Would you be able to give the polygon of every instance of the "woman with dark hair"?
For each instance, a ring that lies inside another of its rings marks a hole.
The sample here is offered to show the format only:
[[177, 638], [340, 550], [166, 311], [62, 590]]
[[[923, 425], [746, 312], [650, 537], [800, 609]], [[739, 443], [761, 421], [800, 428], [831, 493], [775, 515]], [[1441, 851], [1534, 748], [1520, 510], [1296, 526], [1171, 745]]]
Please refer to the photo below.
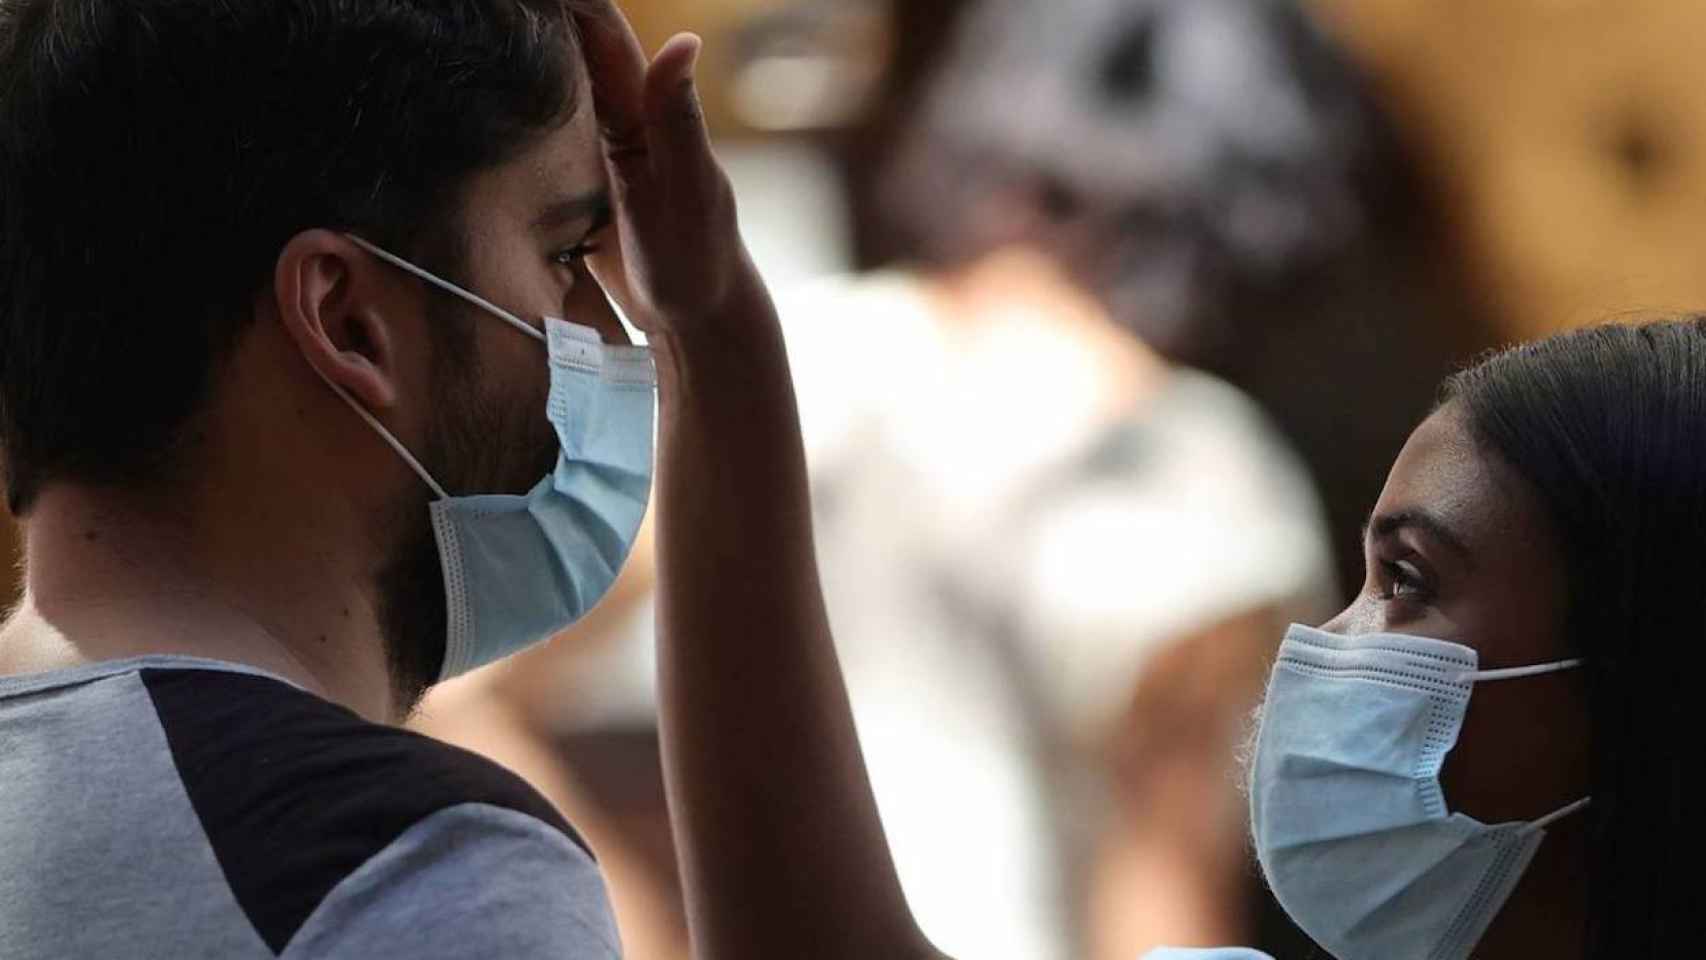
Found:
[[1341, 960], [1363, 957], [1644, 957], [1682, 954], [1681, 863], [1674, 852], [1682, 794], [1682, 754], [1662, 747], [1684, 697], [1679, 672], [1651, 668], [1676, 639], [1706, 636], [1700, 545], [1706, 532], [1706, 320], [1587, 329], [1498, 354], [1448, 381], [1439, 408], [1414, 432], [1394, 466], [1367, 530], [1367, 585], [1351, 606], [1319, 630], [1293, 628], [1280, 648], [1253, 754], [1251, 804], [1253, 840], [1268, 882], [1298, 924]]
[[[1321, 628], [1292, 627], [1280, 646], [1249, 763], [1253, 845], [1266, 878], [1294, 920], [1338, 960], [1591, 957], [1599, 960], [1687, 956], [1699, 942], [1682, 800], [1688, 672], [1669, 665], [1670, 654], [1706, 633], [1706, 319], [1587, 329], [1498, 354], [1449, 380], [1438, 405], [1401, 450], [1365, 531], [1366, 579], [1352, 604]], [[663, 601], [659, 644], [666, 760], [698, 957], [939, 958], [907, 913], [871, 803], [812, 566], [810, 523], [783, 362], [758, 363], [760, 394], [782, 404], [742, 443], [715, 484], [696, 484], [659, 504]], [[1249, 960], [1254, 950], [1161, 950], [1151, 957]]]
[[[1250, 762], [1251, 833], [1264, 874], [1296, 921], [1339, 960], [1464, 960], [1468, 957], [1628, 960], [1690, 956], [1701, 941], [1683, 779], [1693, 673], [1670, 663], [1706, 625], [1706, 319], [1580, 331], [1497, 355], [1456, 378], [1398, 455], [1364, 533], [1365, 582], [1350, 606], [1320, 629], [1293, 626], [1279, 648]], [[663, 754], [696, 957], [706, 959], [941, 960], [909, 914], [870, 794], [817, 575], [804, 453], [779, 320], [739, 241], [728, 186], [706, 153], [695, 103], [670, 99], [682, 45], [669, 47], [648, 76], [637, 44], [605, 0], [606, 15], [585, 37], [621, 208], [614, 241], [591, 265], [658, 347], [660, 410], [657, 438], [658, 659]], [[1253, 950], [1161, 951], [1153, 957], [1250, 960]]]
[[[1575, 828], [1561, 824], [1537, 857], [1533, 885], [1552, 888], [1535, 925], [1553, 927], [1561, 942], [1548, 956], [1640, 957], [1684, 955], [1700, 930], [1680, 843], [1685, 769], [1696, 757], [1674, 746], [1686, 737], [1687, 672], [1664, 666], [1676, 652], [1706, 635], [1706, 392], [1706, 318], [1637, 326], [1600, 326], [1507, 351], [1451, 379], [1437, 419], [1455, 417], [1464, 425], [1478, 456], [1515, 477], [1511, 498], [1539, 508], [1540, 550], [1504, 549], [1514, 560], [1545, 569], [1554, 596], [1531, 639], [1514, 629], [1486, 639], [1483, 660], [1562, 656], [1582, 659], [1581, 675], [1564, 686], [1553, 683], [1471, 714], [1457, 759], [1446, 765], [1448, 797], [1456, 775], [1463, 783], [1461, 804], [1499, 819], [1520, 817], [1515, 804], [1545, 801], [1541, 793], [1585, 783], [1592, 810]], [[1538, 733], [1502, 756], [1474, 745], [1476, 731], [1496, 727]]]

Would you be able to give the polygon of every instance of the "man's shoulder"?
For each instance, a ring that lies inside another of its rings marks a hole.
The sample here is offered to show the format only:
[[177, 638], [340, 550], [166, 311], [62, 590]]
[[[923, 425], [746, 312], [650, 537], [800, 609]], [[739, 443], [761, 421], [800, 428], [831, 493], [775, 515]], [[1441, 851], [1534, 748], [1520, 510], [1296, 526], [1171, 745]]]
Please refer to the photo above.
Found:
[[477, 802], [525, 813], [564, 833], [585, 850], [585, 843], [548, 801], [514, 773], [479, 755], [404, 729], [368, 722], [350, 711], [277, 680], [252, 674], [173, 669], [141, 671], [180, 771], [200, 812], [204, 798], [228, 807], [235, 797], [247, 797], [250, 811], [269, 809], [279, 822], [328, 825], [353, 818], [372, 831], [391, 823], [396, 833], [447, 807]]
[[562, 834], [590, 861], [590, 850], [566, 820], [537, 792], [510, 771], [478, 755], [406, 730], [371, 723], [343, 708], [277, 680], [257, 675], [190, 669], [141, 670], [185, 790], [233, 890], [277, 950], [335, 888], [417, 826], [453, 808], [476, 806], [510, 812], [537, 826], [542, 838]]

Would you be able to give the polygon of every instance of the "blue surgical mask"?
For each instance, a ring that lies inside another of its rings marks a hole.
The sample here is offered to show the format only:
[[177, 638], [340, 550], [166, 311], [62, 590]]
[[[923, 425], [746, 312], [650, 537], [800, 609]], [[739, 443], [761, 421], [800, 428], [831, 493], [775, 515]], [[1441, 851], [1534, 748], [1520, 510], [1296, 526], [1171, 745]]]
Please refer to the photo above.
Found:
[[1350, 637], [1294, 625], [1282, 642], [1270, 681], [1255, 749], [1251, 781], [1252, 828], [1258, 859], [1276, 898], [1300, 927], [1339, 960], [1464, 960], [1510, 894], [1542, 840], [1545, 826], [1588, 805], [1585, 798], [1534, 821], [1487, 825], [1448, 809], [1438, 776], [1445, 755], [1455, 745], [1475, 683], [1528, 677], [1581, 666], [1580, 659], [1505, 670], [1480, 671], [1475, 649], [1440, 640], [1389, 633]]
[[336, 384], [327, 383], [392, 447], [438, 497], [429, 509], [444, 578], [448, 628], [440, 680], [447, 680], [541, 642], [584, 616], [608, 592], [636, 540], [650, 494], [655, 406], [655, 370], [646, 347], [605, 345], [594, 329], [548, 317], [543, 332], [503, 309], [353, 235], [349, 239], [380, 258], [468, 302], [543, 343], [548, 355], [550, 388], [546, 412], [561, 445], [554, 471], [525, 495], [451, 496], [389, 430]]

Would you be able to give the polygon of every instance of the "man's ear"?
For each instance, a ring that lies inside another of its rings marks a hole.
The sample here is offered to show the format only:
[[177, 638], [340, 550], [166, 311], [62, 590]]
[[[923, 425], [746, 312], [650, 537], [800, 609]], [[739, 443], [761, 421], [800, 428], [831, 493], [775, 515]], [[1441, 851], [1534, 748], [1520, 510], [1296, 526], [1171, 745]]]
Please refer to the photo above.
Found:
[[397, 360], [391, 327], [383, 315], [384, 291], [389, 287], [380, 275], [387, 267], [343, 235], [329, 230], [313, 229], [295, 235], [287, 242], [276, 263], [273, 289], [279, 319], [313, 369], [373, 413], [394, 406], [398, 395]]

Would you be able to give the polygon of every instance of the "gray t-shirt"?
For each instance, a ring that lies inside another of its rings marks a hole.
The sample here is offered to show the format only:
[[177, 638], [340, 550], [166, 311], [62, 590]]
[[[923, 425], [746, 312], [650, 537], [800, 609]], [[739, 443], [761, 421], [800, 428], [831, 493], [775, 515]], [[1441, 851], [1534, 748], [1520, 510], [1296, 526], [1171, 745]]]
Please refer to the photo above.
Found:
[[370, 723], [279, 678], [231, 664], [175, 657], [149, 657], [38, 675], [0, 678], [0, 958], [7, 960], [116, 956], [194, 958], [410, 957], [617, 958], [618, 939], [598, 867], [578, 835], [540, 795], [508, 771], [472, 754], [412, 733]]

